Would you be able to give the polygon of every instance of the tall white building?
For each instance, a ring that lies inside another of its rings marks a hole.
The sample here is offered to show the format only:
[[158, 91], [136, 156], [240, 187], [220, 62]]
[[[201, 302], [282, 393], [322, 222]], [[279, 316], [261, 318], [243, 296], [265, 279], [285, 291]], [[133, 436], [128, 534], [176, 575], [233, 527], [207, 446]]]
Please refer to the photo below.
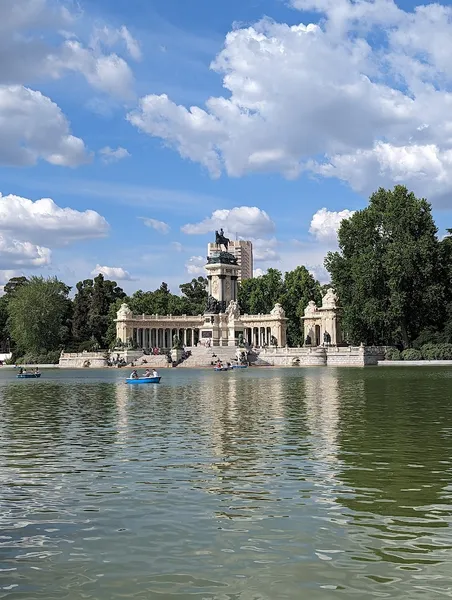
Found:
[[[252, 242], [247, 240], [231, 240], [228, 247], [228, 251], [236, 257], [240, 270], [238, 276], [239, 281], [245, 280], [253, 277], [253, 249]], [[220, 248], [216, 243], [208, 243], [208, 257], [214, 252], [218, 252]]]

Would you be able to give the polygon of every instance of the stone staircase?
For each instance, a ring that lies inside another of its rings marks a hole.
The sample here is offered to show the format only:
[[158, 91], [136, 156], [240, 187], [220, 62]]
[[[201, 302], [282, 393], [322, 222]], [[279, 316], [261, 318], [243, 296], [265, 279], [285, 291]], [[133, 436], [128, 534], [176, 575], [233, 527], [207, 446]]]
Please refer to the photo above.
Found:
[[219, 358], [224, 365], [228, 362], [233, 362], [233, 360], [236, 356], [236, 347], [212, 347], [208, 348], [204, 347], [200, 347], [186, 348], [191, 351], [191, 356], [178, 365], [178, 368], [193, 368], [210, 367], [212, 362], [216, 362]]

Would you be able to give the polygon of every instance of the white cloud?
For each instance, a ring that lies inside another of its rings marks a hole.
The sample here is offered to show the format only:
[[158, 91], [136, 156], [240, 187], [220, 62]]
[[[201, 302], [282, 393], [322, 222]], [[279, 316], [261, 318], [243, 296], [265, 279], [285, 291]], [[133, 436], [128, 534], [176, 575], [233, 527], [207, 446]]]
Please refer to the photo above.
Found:
[[98, 90], [122, 99], [129, 99], [133, 97], [134, 80], [132, 72], [126, 61], [115, 53], [105, 53], [104, 49], [122, 44], [126, 52], [135, 59], [139, 59], [141, 55], [138, 43], [124, 26], [116, 30], [107, 27], [95, 29], [89, 43], [78, 40], [77, 29], [83, 34], [87, 23], [83, 17], [83, 13], [71, 13], [62, 3], [51, 0], [0, 0], [0, 84], [25, 84], [42, 79], [56, 79], [71, 71], [82, 74], [91, 86]]
[[131, 34], [127, 27], [123, 26], [118, 29], [113, 29], [107, 26], [104, 26], [100, 28], [95, 28], [92, 37], [90, 46], [98, 51], [102, 50], [102, 45], [109, 47], [113, 47], [123, 42], [128, 53], [133, 59], [138, 61], [142, 59], [142, 55], [139, 43]]
[[92, 87], [98, 90], [125, 100], [133, 98], [134, 79], [132, 71], [125, 60], [116, 54], [105, 55], [96, 53], [92, 49], [84, 47], [80, 42], [73, 40], [69, 40], [65, 42], [63, 50], [59, 59], [56, 64], [62, 70], [69, 70], [82, 73]]
[[355, 212], [347, 209], [340, 211], [330, 211], [325, 208], [322, 208], [315, 213], [312, 218], [309, 231], [317, 239], [322, 242], [336, 244], [337, 240], [337, 234], [342, 220], [350, 218]]
[[181, 156], [202, 164], [216, 177], [223, 171], [234, 177], [253, 172], [278, 172], [292, 178], [304, 171], [341, 178], [361, 192], [402, 181], [417, 192], [431, 197], [446, 196], [452, 189], [452, 61], [452, 7], [433, 3], [403, 12], [393, 0], [291, 0], [298, 9], [323, 13], [318, 24], [287, 25], [264, 20], [251, 27], [233, 29], [226, 37], [224, 48], [212, 63], [212, 69], [222, 76], [225, 95], [209, 98], [204, 107], [177, 105], [165, 95], [147, 95], [128, 116], [132, 124], [176, 149]]
[[253, 270], [253, 277], [259, 277], [263, 276], [266, 272], [266, 271], [260, 268], [257, 268]]
[[23, 267], [32, 268], [42, 267], [50, 264], [51, 258], [51, 253], [50, 249], [27, 242], [20, 241], [0, 232], [0, 269], [4, 269], [9, 270], [19, 266]]
[[54, 165], [74, 167], [88, 162], [89, 158], [84, 143], [81, 139], [71, 135], [69, 124], [58, 106], [39, 92], [20, 86], [0, 86], [0, 164], [22, 166], [35, 164], [40, 158]]
[[102, 266], [97, 264], [95, 268], [90, 274], [94, 276], [100, 274], [104, 275], [108, 279], [120, 281], [133, 281], [133, 279], [129, 272], [125, 270], [121, 267], [116, 267]]
[[47, 198], [34, 201], [14, 195], [3, 196], [0, 192], [0, 231], [5, 231], [20, 239], [25, 239], [29, 242], [36, 243], [44, 243], [54, 246], [62, 246], [76, 241], [103, 237], [107, 234], [109, 226], [106, 220], [94, 210], [87, 210], [82, 212], [69, 208], [61, 208], [51, 199]]
[[269, 262], [273, 263], [280, 260], [280, 256], [277, 250], [278, 242], [276, 238], [266, 239], [261, 239], [257, 238], [251, 240], [253, 245], [253, 258], [255, 262]]
[[171, 247], [177, 252], [181, 252], [183, 251], [183, 247], [181, 243], [179, 242], [171, 242]]
[[191, 256], [185, 264], [186, 271], [192, 275], [205, 275], [205, 269], [206, 259], [201, 256]]
[[266, 212], [256, 207], [244, 206], [230, 209], [215, 210], [211, 216], [196, 224], [186, 224], [181, 228], [184, 233], [189, 234], [204, 234], [221, 228], [231, 236], [237, 235], [244, 238], [257, 237], [262, 237], [274, 233], [275, 225]]
[[147, 218], [141, 217], [141, 218], [146, 226], [151, 228], [163, 234], [167, 234], [170, 230], [170, 228], [168, 224], [162, 221], [157, 220], [152, 218]]
[[127, 149], [120, 146], [115, 150], [107, 146], [99, 150], [99, 154], [101, 154], [103, 162], [107, 164], [110, 164], [131, 156]]

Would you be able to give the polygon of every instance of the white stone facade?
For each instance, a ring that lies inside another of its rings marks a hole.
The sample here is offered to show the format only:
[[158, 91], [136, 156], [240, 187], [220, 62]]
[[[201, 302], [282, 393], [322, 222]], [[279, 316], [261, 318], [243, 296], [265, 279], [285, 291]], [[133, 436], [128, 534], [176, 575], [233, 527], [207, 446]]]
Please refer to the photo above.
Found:
[[[337, 305], [337, 296], [330, 287], [322, 300], [322, 306], [318, 308], [313, 300], [309, 302], [302, 319], [304, 323], [304, 333], [305, 345], [317, 346], [326, 345], [336, 346], [344, 343], [343, 336], [340, 324], [340, 309]], [[310, 339], [310, 344], [305, 343]]]

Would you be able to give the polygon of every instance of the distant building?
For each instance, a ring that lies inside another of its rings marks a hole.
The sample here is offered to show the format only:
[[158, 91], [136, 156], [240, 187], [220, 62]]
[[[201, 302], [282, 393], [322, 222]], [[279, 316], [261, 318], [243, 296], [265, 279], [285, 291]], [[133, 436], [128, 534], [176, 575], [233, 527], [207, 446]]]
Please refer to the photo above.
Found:
[[[251, 241], [243, 240], [230, 240], [228, 248], [228, 252], [234, 255], [237, 260], [240, 270], [238, 274], [238, 280], [240, 281], [254, 277], [253, 276], [253, 247]], [[208, 243], [208, 256], [211, 256], [213, 252], [216, 252], [220, 249], [218, 245], [214, 243]]]

